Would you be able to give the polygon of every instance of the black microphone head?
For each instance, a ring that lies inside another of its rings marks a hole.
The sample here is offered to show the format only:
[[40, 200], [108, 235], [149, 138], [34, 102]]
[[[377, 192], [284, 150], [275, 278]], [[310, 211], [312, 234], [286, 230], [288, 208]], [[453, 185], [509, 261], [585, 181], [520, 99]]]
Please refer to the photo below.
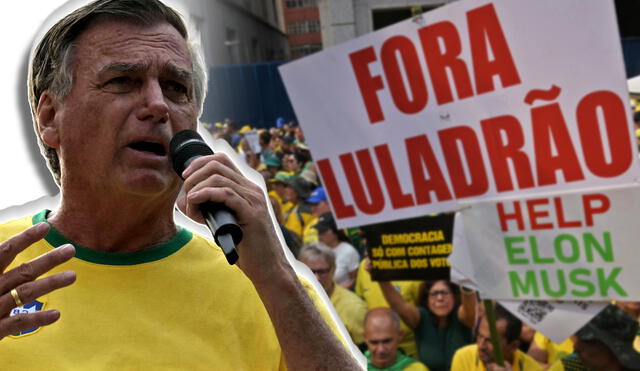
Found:
[[170, 142], [170, 155], [174, 169], [179, 176], [181, 175], [192, 160], [199, 157], [214, 154], [210, 147], [206, 144], [202, 138], [196, 131], [188, 130], [183, 130], [174, 135]]

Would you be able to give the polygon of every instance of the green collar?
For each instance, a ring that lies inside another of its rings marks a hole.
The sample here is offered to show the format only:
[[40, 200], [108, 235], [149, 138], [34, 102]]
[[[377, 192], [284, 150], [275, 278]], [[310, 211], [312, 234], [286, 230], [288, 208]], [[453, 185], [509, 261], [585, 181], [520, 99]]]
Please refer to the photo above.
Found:
[[97, 251], [81, 246], [65, 237], [56, 230], [47, 220], [47, 216], [51, 210], [44, 210], [33, 216], [32, 221], [34, 225], [41, 222], [47, 222], [50, 226], [50, 230], [44, 239], [55, 248], [64, 244], [71, 244], [75, 247], [76, 251], [75, 257], [85, 261], [98, 264], [123, 266], [147, 263], [162, 259], [174, 253], [184, 246], [191, 240], [193, 236], [191, 232], [181, 227], [174, 237], [168, 241], [158, 246], [148, 249], [140, 251], [125, 253], [113, 253]]
[[401, 371], [405, 369], [409, 365], [417, 361], [410, 357], [403, 354], [399, 351], [397, 351], [396, 362], [388, 368], [382, 369], [376, 368], [373, 364], [371, 360], [371, 356], [368, 350], [364, 353], [368, 361], [368, 371]]

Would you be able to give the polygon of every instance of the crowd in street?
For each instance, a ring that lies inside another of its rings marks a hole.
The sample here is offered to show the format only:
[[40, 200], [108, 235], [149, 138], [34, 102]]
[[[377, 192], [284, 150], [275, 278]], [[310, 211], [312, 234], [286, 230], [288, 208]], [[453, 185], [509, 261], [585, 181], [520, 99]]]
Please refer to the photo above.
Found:
[[[640, 370], [640, 334], [637, 329], [640, 316], [640, 302], [620, 302], [610, 305], [577, 333], [560, 344], [556, 344], [518, 319], [497, 303], [495, 308], [496, 325], [505, 362], [503, 366], [497, 365], [489, 332], [489, 325], [477, 293], [444, 280], [432, 282], [420, 281], [400, 281], [378, 282], [371, 279], [366, 239], [359, 228], [338, 229], [301, 126], [279, 117], [272, 127], [259, 129], [246, 125], [237, 125], [230, 119], [205, 126], [214, 137], [226, 140], [250, 166], [264, 177], [274, 212], [288, 247], [296, 258], [308, 266], [326, 292], [353, 341], [366, 354], [369, 370], [429, 370], [433, 371], [502, 370]], [[249, 133], [258, 139], [259, 146], [251, 145]]]

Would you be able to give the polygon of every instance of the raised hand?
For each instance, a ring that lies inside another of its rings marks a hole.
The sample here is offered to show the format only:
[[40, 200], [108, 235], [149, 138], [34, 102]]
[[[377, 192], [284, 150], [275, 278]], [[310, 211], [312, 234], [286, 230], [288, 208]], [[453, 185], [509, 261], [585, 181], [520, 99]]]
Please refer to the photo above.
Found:
[[45, 237], [49, 230], [48, 224], [40, 223], [0, 244], [0, 340], [8, 335], [33, 328], [48, 325], [56, 321], [60, 317], [60, 313], [55, 310], [40, 311], [35, 313], [24, 313], [11, 316], [11, 311], [15, 308], [31, 302], [39, 297], [58, 289], [69, 285], [75, 281], [75, 271], [66, 271], [39, 279], [38, 278], [57, 266], [71, 259], [76, 254], [73, 245], [63, 245], [29, 262], [23, 264], [5, 272], [19, 253], [34, 243]]

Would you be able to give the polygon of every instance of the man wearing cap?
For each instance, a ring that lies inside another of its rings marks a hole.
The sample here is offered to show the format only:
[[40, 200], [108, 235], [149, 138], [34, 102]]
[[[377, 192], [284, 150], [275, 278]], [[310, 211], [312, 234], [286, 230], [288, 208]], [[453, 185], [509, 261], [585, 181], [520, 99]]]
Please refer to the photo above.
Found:
[[288, 173], [282, 171], [278, 171], [274, 177], [269, 179], [268, 183], [271, 189], [269, 191], [269, 196], [275, 198], [278, 203], [280, 207], [281, 212], [284, 213], [289, 210], [292, 206], [291, 202], [285, 200], [285, 192], [286, 184], [291, 177]]
[[275, 156], [271, 156], [264, 158], [263, 162], [267, 169], [273, 178], [276, 174], [277, 174], [280, 169], [282, 164], [280, 158], [274, 155]]
[[283, 224], [301, 239], [303, 231], [306, 226], [312, 218], [308, 205], [303, 201], [308, 198], [311, 187], [307, 181], [302, 178], [296, 177], [291, 177], [286, 181], [283, 200], [290, 203], [292, 205], [287, 210], [283, 210]]
[[574, 346], [574, 353], [559, 360], [551, 366], [550, 371], [576, 371], [580, 370], [599, 371], [617, 371], [640, 370], [640, 353], [633, 348], [633, 343], [638, 330], [638, 322], [625, 313], [622, 309], [610, 304], [575, 334], [576, 340]]
[[316, 242], [318, 242], [318, 232], [315, 226], [317, 223], [320, 216], [325, 213], [331, 212], [325, 191], [323, 187], [316, 187], [306, 201], [311, 207], [311, 211], [313, 218], [311, 219], [303, 232], [303, 243], [306, 244]]

